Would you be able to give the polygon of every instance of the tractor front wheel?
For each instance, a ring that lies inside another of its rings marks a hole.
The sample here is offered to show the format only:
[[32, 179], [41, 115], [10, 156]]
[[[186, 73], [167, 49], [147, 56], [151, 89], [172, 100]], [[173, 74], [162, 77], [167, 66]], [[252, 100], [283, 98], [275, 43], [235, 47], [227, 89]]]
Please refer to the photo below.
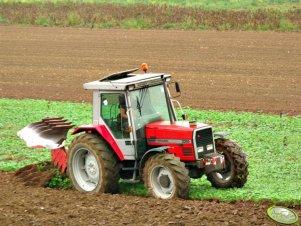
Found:
[[177, 197], [185, 199], [189, 197], [190, 180], [188, 175], [188, 171], [185, 167], [185, 164], [173, 155], [169, 154], [156, 154], [148, 159], [146, 163], [143, 171], [145, 187], [147, 188], [149, 194], [155, 197], [155, 198], [168, 199], [176, 198]]
[[238, 145], [234, 142], [230, 140], [224, 139], [216, 139], [215, 142], [216, 149], [219, 154], [223, 154], [225, 158], [225, 169], [219, 172], [213, 172], [208, 174], [207, 177], [211, 183], [213, 187], [220, 188], [231, 188], [235, 187], [239, 188], [244, 186], [247, 181], [248, 171], [248, 163], [246, 160], [246, 155]]
[[118, 192], [119, 184], [119, 175], [120, 165], [117, 159], [106, 143], [97, 136], [92, 134], [83, 134], [74, 139], [69, 148], [68, 155], [68, 172], [71, 179], [75, 188], [80, 191], [85, 192], [105, 192], [114, 193]]

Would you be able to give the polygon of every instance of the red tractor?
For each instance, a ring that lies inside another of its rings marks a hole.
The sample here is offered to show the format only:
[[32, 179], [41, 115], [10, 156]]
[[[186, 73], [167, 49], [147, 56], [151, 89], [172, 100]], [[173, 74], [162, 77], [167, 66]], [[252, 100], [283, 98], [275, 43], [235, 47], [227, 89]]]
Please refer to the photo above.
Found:
[[114, 193], [118, 192], [120, 178], [133, 181], [143, 181], [149, 194], [157, 198], [168, 199], [177, 197], [189, 198], [190, 178], [199, 178], [206, 174], [213, 187], [222, 188], [243, 187], [247, 180], [248, 172], [248, 164], [246, 156], [239, 145], [228, 139], [224, 138], [228, 133], [213, 133], [211, 125], [201, 123], [185, 121], [186, 115], [182, 115], [183, 120], [178, 121], [175, 110], [174, 103], [180, 104], [171, 96], [168, 86], [175, 84], [176, 91], [180, 92], [179, 84], [171, 81], [171, 75], [159, 73], [147, 73], [145, 65], [143, 74], [132, 74], [139, 69], [130, 70], [113, 74], [96, 81], [85, 83], [84, 88], [93, 91], [93, 117], [92, 124], [77, 127], [71, 135], [79, 134], [71, 143], [68, 149], [64, 147], [67, 131], [72, 127], [71, 123], [62, 118], [46, 118], [39, 122], [31, 124], [17, 133], [31, 147], [45, 147], [51, 149], [53, 162], [63, 172], [67, 170], [75, 188], [80, 191], [87, 192], [107, 192]]

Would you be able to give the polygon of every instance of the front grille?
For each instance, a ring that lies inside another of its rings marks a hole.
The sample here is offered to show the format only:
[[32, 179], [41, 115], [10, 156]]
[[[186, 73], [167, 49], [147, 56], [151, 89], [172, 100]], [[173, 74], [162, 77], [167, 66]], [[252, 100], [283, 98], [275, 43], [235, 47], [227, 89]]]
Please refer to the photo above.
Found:
[[[204, 154], [214, 153], [214, 146], [213, 137], [212, 128], [207, 128], [205, 129], [204, 129], [196, 131], [194, 139], [195, 139], [196, 149], [198, 158], [202, 158]], [[211, 150], [207, 150], [207, 145], [209, 145], [211, 144], [213, 148]], [[202, 146], [203, 150], [202, 152], [198, 151]]]
[[192, 147], [186, 147], [182, 148], [183, 157], [184, 156], [194, 156], [193, 149]]

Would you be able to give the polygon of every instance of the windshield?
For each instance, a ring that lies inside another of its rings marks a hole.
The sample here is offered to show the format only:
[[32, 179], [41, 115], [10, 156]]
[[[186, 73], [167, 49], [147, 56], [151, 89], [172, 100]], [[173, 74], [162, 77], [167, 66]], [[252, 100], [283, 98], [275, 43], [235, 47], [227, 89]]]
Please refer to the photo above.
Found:
[[148, 123], [162, 120], [166, 121], [170, 121], [170, 119], [168, 111], [168, 107], [166, 101], [163, 85], [155, 86], [137, 90], [131, 91], [130, 94], [131, 103], [133, 114], [135, 125], [139, 121], [143, 121], [143, 123], [139, 122], [140, 123], [139, 127], [143, 126]]

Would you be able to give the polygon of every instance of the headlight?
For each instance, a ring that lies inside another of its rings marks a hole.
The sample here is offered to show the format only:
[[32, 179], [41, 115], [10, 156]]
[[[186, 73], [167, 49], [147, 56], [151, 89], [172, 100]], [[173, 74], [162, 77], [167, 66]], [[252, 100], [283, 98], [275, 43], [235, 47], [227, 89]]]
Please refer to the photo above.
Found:
[[199, 152], [197, 153], [200, 153], [204, 151], [204, 148], [202, 147], [198, 147], [197, 151]]
[[213, 150], [213, 144], [210, 144], [206, 146], [206, 148], [209, 152], [209, 150]]

